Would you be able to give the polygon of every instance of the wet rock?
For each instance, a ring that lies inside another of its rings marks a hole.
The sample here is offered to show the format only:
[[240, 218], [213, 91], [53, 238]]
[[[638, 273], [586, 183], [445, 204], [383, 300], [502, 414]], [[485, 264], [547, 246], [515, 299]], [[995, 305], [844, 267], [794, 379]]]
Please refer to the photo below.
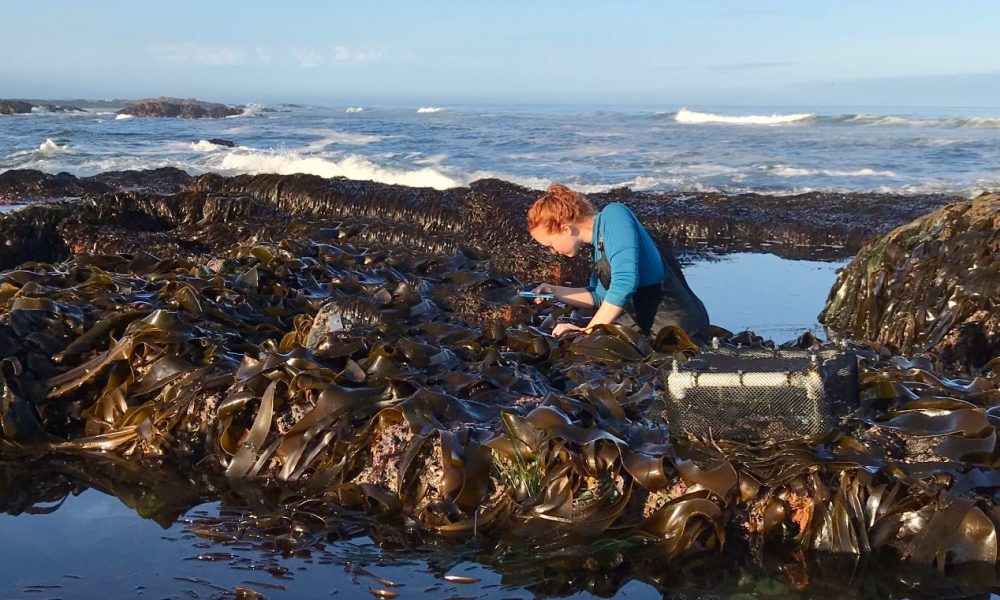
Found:
[[160, 98], [139, 100], [128, 106], [118, 111], [118, 114], [147, 117], [169, 117], [194, 119], [201, 118], [221, 118], [243, 114], [243, 107], [235, 107], [223, 104], [206, 102], [192, 99]]
[[1000, 312], [996, 306], [1000, 288], [1000, 194], [983, 194], [974, 200], [951, 204], [894, 230], [864, 246], [849, 266], [842, 271], [819, 318], [831, 331], [843, 336], [873, 340], [896, 347], [905, 353], [932, 350], [948, 361], [978, 368], [1000, 351]]
[[346, 324], [341, 307], [335, 303], [328, 303], [319, 310], [307, 335], [305, 343], [305, 347], [314, 352], [320, 349], [321, 344], [326, 339], [328, 335], [342, 331], [350, 327], [349, 320]]
[[54, 175], [35, 170], [14, 169], [0, 173], [0, 204], [18, 204], [43, 199], [77, 197], [108, 192], [112, 188], [97, 181], [79, 179], [68, 173], [59, 173]]
[[127, 191], [139, 191], [149, 193], [168, 195], [179, 193], [192, 178], [186, 171], [172, 167], [163, 167], [159, 169], [115, 171], [104, 172], [94, 176], [85, 178], [85, 180], [101, 183], [111, 188]]
[[0, 100], [0, 115], [6, 115], [30, 113], [32, 108], [31, 104], [26, 102], [15, 100]]
[[[183, 194], [188, 202], [203, 202], [223, 212], [211, 214], [210, 219], [224, 219], [227, 213], [256, 202], [257, 209], [266, 205], [282, 224], [298, 218], [322, 222], [350, 219], [359, 241], [381, 249], [401, 248], [450, 256], [456, 252], [524, 281], [582, 285], [588, 278], [588, 257], [583, 253], [572, 259], [556, 256], [532, 242], [524, 226], [524, 214], [541, 192], [496, 179], [474, 181], [469, 187], [438, 190], [339, 178], [326, 179], [309, 175], [245, 175], [228, 178], [212, 173], [193, 178], [176, 169], [106, 173], [78, 181], [84, 184], [97, 183], [108, 188], [152, 194]], [[930, 196], [909, 197], [878, 195], [811, 194], [793, 197], [654, 194], [615, 190], [589, 196], [598, 207], [612, 201], [624, 201], [640, 216], [659, 245], [673, 244], [680, 251], [710, 250], [718, 252], [766, 250], [787, 258], [834, 258], [850, 256], [860, 247], [862, 239], [907, 221], [947, 201], [946, 197]], [[264, 229], [255, 231], [250, 222], [212, 221], [213, 226], [239, 230], [246, 236], [257, 237], [274, 226], [262, 222]], [[171, 213], [170, 202], [148, 198], [142, 210]], [[66, 189], [45, 197], [72, 196]], [[51, 177], [34, 171], [36, 180]]]
[[235, 142], [229, 140], [218, 138], [213, 138], [206, 140], [210, 143], [216, 145], [232, 148], [236, 146]]

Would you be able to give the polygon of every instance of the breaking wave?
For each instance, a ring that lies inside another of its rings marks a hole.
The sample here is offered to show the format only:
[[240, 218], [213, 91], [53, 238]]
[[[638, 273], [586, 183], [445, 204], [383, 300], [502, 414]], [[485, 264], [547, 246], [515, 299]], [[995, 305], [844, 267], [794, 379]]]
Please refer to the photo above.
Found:
[[864, 113], [840, 116], [834, 119], [846, 123], [876, 126], [884, 125], [891, 126], [940, 127], [965, 128], [1000, 128], [1000, 117], [979, 117], [969, 116], [949, 118], [910, 118], [888, 115], [880, 115]]
[[122, 120], [129, 119], [133, 118], [133, 115], [129, 114], [118, 114], [115, 116], [115, 120]]
[[897, 177], [894, 172], [886, 170], [879, 171], [867, 168], [850, 171], [841, 170], [801, 168], [778, 164], [766, 168], [773, 174], [783, 177], [808, 177], [815, 176], [838, 177]]
[[344, 177], [356, 180], [369, 180], [383, 183], [404, 185], [414, 187], [429, 187], [437, 189], [445, 189], [462, 186], [462, 182], [430, 167], [412, 170], [380, 166], [361, 156], [350, 155], [338, 160], [319, 157], [304, 157], [296, 153], [288, 153], [240, 152], [228, 153], [216, 167], [220, 171], [238, 174], [255, 174], [264, 173], [293, 174], [297, 173], [310, 174], [328, 178], [333, 177]]
[[39, 153], [49, 155], [70, 153], [70, 149], [68, 144], [60, 145], [50, 138], [46, 138], [46, 140], [39, 146], [37, 150]]
[[248, 117], [263, 116], [263, 113], [271, 112], [271, 109], [265, 105], [257, 103], [252, 103], [243, 107], [243, 108], [241, 113], [225, 117], [227, 119], [231, 118]]
[[349, 107], [344, 111], [347, 113], [359, 113], [364, 111], [364, 107]]
[[207, 140], [199, 140], [199, 141], [190, 143], [189, 146], [192, 150], [203, 152], [209, 152], [219, 150], [225, 147], [211, 142]]
[[435, 107], [421, 107], [415, 112], [420, 113], [436, 113], [444, 111], [446, 109]]
[[323, 129], [298, 129], [297, 131], [301, 133], [320, 136], [320, 139], [308, 144], [305, 150], [314, 151], [319, 151], [329, 146], [338, 144], [343, 145], [364, 145], [378, 142], [384, 139], [382, 136], [377, 135], [354, 133]]
[[733, 116], [699, 112], [681, 108], [673, 117], [678, 123], [693, 124], [716, 123], [744, 125], [780, 125], [811, 121], [817, 118], [816, 113], [799, 113], [783, 115], [755, 115]]

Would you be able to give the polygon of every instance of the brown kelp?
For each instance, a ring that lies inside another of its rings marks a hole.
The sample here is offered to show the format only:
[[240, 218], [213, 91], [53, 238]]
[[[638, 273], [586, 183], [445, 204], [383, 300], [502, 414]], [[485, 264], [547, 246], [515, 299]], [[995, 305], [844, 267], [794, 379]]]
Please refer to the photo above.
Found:
[[[257, 240], [214, 253], [155, 254], [156, 246], [116, 253], [80, 253], [60, 263], [29, 262], [0, 274], [0, 406], [5, 454], [110, 455], [142, 463], [182, 463], [224, 481], [233, 494], [252, 499], [256, 487], [272, 487], [277, 498], [296, 498], [405, 519], [423, 531], [460, 537], [505, 532], [525, 540], [559, 536], [655, 541], [661, 557], [719, 551], [741, 538], [755, 551], [824, 551], [857, 554], [889, 552], [910, 563], [947, 568], [963, 562], [997, 563], [997, 492], [995, 407], [1000, 405], [995, 360], [972, 381], [945, 376], [929, 357], [904, 359], [875, 344], [855, 344], [862, 368], [861, 409], [824, 435], [751, 446], [723, 440], [688, 438], [663, 419], [664, 370], [698, 352], [682, 332], [666, 329], [650, 341], [623, 327], [605, 326], [591, 334], [555, 340], [539, 328], [572, 315], [568, 309], [508, 303], [520, 281], [496, 268], [490, 256], [434, 230], [443, 215], [419, 225], [430, 236], [391, 238], [377, 208], [355, 219], [283, 221], [270, 205], [228, 200], [198, 206], [181, 195], [147, 230], [198, 236], [197, 215], [219, 210], [224, 223], [261, 224]], [[104, 223], [139, 218], [128, 210], [146, 201], [142, 195], [118, 193]], [[224, 248], [215, 231], [197, 249]]]
[[[383, 224], [423, 241], [449, 234], [490, 253], [496, 268], [523, 278], [544, 272], [566, 281], [586, 273], [586, 264], [582, 261], [558, 261], [532, 249], [523, 226], [523, 213], [540, 192], [498, 180], [481, 180], [464, 187], [442, 191], [336, 178], [330, 179], [304, 175], [267, 175], [227, 177], [210, 174], [194, 177], [174, 168], [110, 172], [82, 178], [63, 173], [55, 176], [32, 170], [13, 170], [0, 174], [0, 202], [26, 203], [41, 199], [85, 198], [88, 202], [38, 207], [28, 213], [0, 218], [0, 238], [10, 243], [0, 246], [0, 268], [9, 268], [28, 260], [63, 260], [73, 251], [95, 252], [95, 241], [104, 253], [129, 244], [139, 246], [148, 239], [163, 248], [172, 242], [171, 253], [216, 252], [219, 248], [200, 249], [197, 245], [231, 243], [268, 225], [263, 221], [221, 220], [227, 214], [214, 209], [203, 213], [200, 206], [226, 204], [236, 211], [267, 207], [283, 225], [296, 218], [368, 218], [373, 236]], [[882, 194], [809, 193], [796, 196], [727, 195], [708, 193], [650, 193], [619, 189], [588, 196], [598, 207], [613, 201], [627, 203], [643, 220], [659, 245], [671, 242], [680, 250], [725, 252], [763, 250], [791, 258], [841, 258], [853, 255], [864, 241], [956, 199], [943, 196], [901, 196]], [[91, 227], [131, 234], [93, 239], [86, 234]], [[72, 223], [61, 225], [72, 215]]]
[[872, 241], [862, 248], [853, 262], [839, 276], [820, 319], [830, 328], [847, 336], [875, 340], [908, 353], [932, 350], [946, 361], [955, 361], [974, 368], [981, 367], [1000, 352], [1000, 313], [997, 309], [1000, 286], [1000, 195], [994, 193], [944, 207]]
[[[715, 556], [738, 548], [760, 558], [778, 556], [803, 574], [819, 552], [881, 558], [950, 572], [962, 563], [997, 565], [997, 490], [998, 359], [981, 362], [960, 377], [939, 354], [901, 356], [876, 341], [850, 344], [861, 365], [860, 409], [820, 435], [747, 445], [710, 436], [692, 437], [664, 418], [665, 372], [699, 352], [683, 332], [667, 328], [650, 340], [617, 325], [558, 340], [543, 333], [560, 320], [577, 318], [570, 309], [510, 302], [515, 290], [540, 280], [578, 279], [582, 264], [557, 260], [528, 243], [521, 218], [534, 192], [489, 180], [445, 192], [304, 176], [196, 177], [165, 171], [153, 179], [172, 195], [158, 195], [142, 176], [115, 174], [81, 200], [34, 206], [0, 219], [8, 243], [0, 247], [0, 453], [4, 463], [21, 467], [52, 461], [62, 475], [48, 484], [30, 482], [12, 467], [5, 510], [25, 510], [35, 497], [55, 500], [82, 480], [100, 487], [122, 486], [137, 505], [155, 496], [148, 473], [171, 473], [163, 504], [143, 505], [167, 521], [187, 504], [213, 497], [246, 509], [195, 526], [197, 535], [225, 541], [228, 528], [266, 532], [271, 518], [301, 526], [269, 542], [296, 552], [343, 523], [334, 517], [350, 513], [372, 528], [386, 522], [444, 540], [490, 536], [498, 555], [553, 540], [580, 552], [551, 556], [568, 564], [591, 553], [610, 558], [617, 544], [650, 549], [647, 559]], [[801, 229], [746, 229], [758, 212], [739, 218], [731, 231], [737, 246], [759, 234], [780, 244], [854, 244], [850, 226], [818, 242], [805, 217]], [[696, 217], [715, 201], [677, 198], [671, 206], [691, 212], [667, 227], [666, 208], [644, 216], [662, 236], [690, 228], [687, 245], [701, 235]], [[729, 341], [754, 345], [762, 341], [745, 334]], [[819, 345], [805, 336], [799, 346]]]

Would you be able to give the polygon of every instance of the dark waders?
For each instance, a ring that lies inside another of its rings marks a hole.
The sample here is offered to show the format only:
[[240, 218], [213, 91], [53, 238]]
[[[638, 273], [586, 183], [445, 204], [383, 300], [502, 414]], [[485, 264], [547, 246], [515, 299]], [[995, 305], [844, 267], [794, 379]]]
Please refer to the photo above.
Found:
[[[689, 287], [682, 273], [681, 268], [672, 251], [668, 249], [660, 252], [666, 275], [661, 283], [638, 287], [625, 308], [625, 313], [616, 320], [621, 324], [637, 327], [646, 336], [657, 333], [661, 328], [670, 325], [680, 326], [691, 337], [702, 343], [709, 343], [708, 333], [709, 321], [705, 306]], [[594, 264], [592, 269], [605, 289], [610, 289], [611, 281], [611, 266], [604, 251], [603, 238], [599, 233], [597, 248], [600, 253], [600, 259]]]

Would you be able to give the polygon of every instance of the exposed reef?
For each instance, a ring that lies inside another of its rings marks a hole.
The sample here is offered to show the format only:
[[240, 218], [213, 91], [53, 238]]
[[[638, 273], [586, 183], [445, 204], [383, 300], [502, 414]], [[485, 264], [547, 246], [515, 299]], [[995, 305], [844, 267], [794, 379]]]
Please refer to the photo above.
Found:
[[1000, 352], [1000, 194], [985, 194], [973, 200], [954, 203], [897, 228], [865, 245], [850, 265], [840, 273], [820, 319], [832, 330], [843, 336], [875, 340], [894, 347], [905, 353], [932, 351], [946, 361], [957, 361], [969, 367], [979, 368]]
[[0, 115], [24, 114], [32, 112], [32, 104], [26, 102], [15, 100], [0, 100]]
[[[210, 174], [194, 177], [174, 168], [146, 171], [111, 172], [78, 179], [68, 174], [49, 175], [36, 171], [9, 171], [0, 175], [0, 202], [21, 203], [42, 199], [88, 196], [90, 206], [109, 201], [99, 194], [117, 190], [153, 195], [141, 202], [154, 213], [173, 210], [166, 207], [181, 201], [167, 196], [181, 194], [191, 203], [197, 198], [227, 198], [236, 203], [268, 203], [287, 219], [351, 216], [371, 221], [365, 225], [366, 236], [416, 244], [429, 243], [477, 247], [494, 257], [496, 267], [522, 278], [581, 282], [588, 270], [586, 257], [569, 260], [546, 256], [530, 245], [522, 217], [539, 192], [498, 180], [480, 180], [467, 187], [441, 191], [336, 178], [328, 179], [305, 175], [268, 175], [225, 177]], [[955, 199], [942, 196], [901, 196], [870, 194], [809, 194], [787, 197], [747, 195], [734, 196], [632, 193], [622, 189], [589, 196], [599, 206], [612, 201], [623, 201], [639, 214], [659, 245], [671, 244], [681, 251], [739, 252], [767, 250], [785, 258], [840, 259], [855, 254], [865, 239], [881, 234]], [[48, 225], [40, 225], [33, 238], [59, 237]], [[34, 217], [48, 224], [64, 216]], [[0, 268], [17, 264], [0, 255]], [[15, 246], [21, 239], [5, 233]], [[68, 216], [62, 208], [47, 209]], [[66, 246], [65, 241], [51, 240], [57, 246]], [[31, 227], [21, 218], [19, 228]]]
[[[151, 193], [146, 174], [118, 174], [63, 181], [68, 186], [107, 186], [80, 199], [37, 204], [0, 218], [0, 315], [0, 458], [11, 461], [94, 455], [190, 473], [220, 496], [263, 508], [263, 494], [282, 512], [306, 502], [325, 528], [335, 505], [394, 519], [427, 534], [464, 537], [512, 532], [521, 539], [619, 539], [653, 546], [664, 559], [718, 551], [737, 540], [754, 552], [789, 556], [812, 552], [880, 555], [945, 571], [963, 563], [998, 564], [1000, 470], [996, 468], [1000, 359], [982, 364], [973, 380], [944, 370], [937, 355], [902, 357], [875, 341], [850, 342], [861, 367], [860, 409], [819, 435], [752, 445], [685, 435], [664, 418], [664, 371], [700, 351], [682, 331], [667, 327], [650, 340], [618, 325], [557, 339], [543, 333], [558, 319], [575, 317], [568, 308], [509, 301], [526, 282], [579, 278], [582, 260], [563, 262], [531, 243], [523, 229], [524, 212], [539, 193], [495, 179], [443, 191], [307, 176], [197, 176], [160, 170], [154, 180], [174, 194]], [[863, 197], [842, 199], [851, 218], [827, 214], [834, 197], [728, 198], [615, 193], [592, 196], [596, 203], [626, 200], [662, 239], [674, 235], [682, 248], [695, 248], [736, 215], [723, 249], [767, 248], [800, 251], [809, 243], [849, 252], [867, 235], [908, 219], [916, 201], [875, 208]], [[241, 523], [219, 522], [206, 536], [255, 527], [256, 515]], [[61, 198], [42, 175], [22, 175], [33, 189]], [[804, 335], [795, 345], [816, 348], [817, 340]], [[745, 335], [730, 341], [760, 345]]]
[[208, 102], [192, 99], [165, 98], [134, 100], [127, 106], [118, 111], [118, 115], [128, 115], [140, 117], [163, 117], [193, 119], [206, 118], [222, 118], [239, 115], [244, 112], [244, 107]]
[[71, 112], [87, 112], [80, 108], [74, 105], [36, 101], [6, 100], [0, 99], [0, 115], [25, 114], [31, 113], [36, 109], [46, 112], [62, 113]]

